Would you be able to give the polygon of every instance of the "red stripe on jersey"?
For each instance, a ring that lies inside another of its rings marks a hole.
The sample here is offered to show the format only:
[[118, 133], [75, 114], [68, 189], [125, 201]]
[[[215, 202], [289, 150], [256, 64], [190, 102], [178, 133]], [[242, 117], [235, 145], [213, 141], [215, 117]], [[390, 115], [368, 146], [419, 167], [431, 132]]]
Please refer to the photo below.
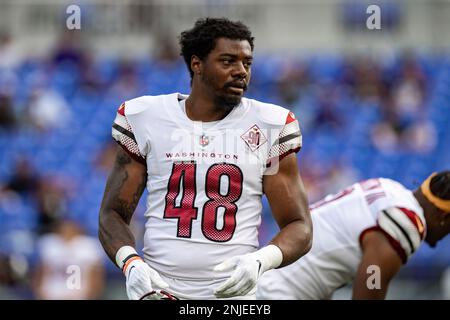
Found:
[[298, 147], [294, 149], [291, 149], [287, 151], [283, 154], [279, 156], [279, 161], [280, 161], [284, 158], [291, 153], [296, 153], [300, 151], [301, 147]]
[[362, 241], [364, 236], [369, 232], [374, 231], [378, 231], [384, 234], [395, 251], [396, 251], [404, 265], [407, 261], [407, 256], [404, 250], [399, 242], [380, 227], [378, 226], [372, 226], [362, 231], [359, 237], [359, 242], [362, 249]]
[[[291, 149], [287, 151], [278, 157], [278, 162], [279, 162], [284, 158], [290, 154], [292, 153], [296, 153], [300, 151], [301, 149], [301, 147], [296, 147], [298, 148]], [[268, 160], [266, 164], [266, 168], [268, 168], [272, 166], [272, 164], [276, 158], [272, 158]]]
[[118, 109], [118, 111], [117, 111], [120, 115], [125, 116], [125, 103], [122, 103]]
[[289, 112], [287, 117], [286, 119], [286, 123], [284, 124], [288, 124], [292, 122], [296, 121], [295, 115], [291, 112]]
[[420, 218], [414, 211], [404, 208], [397, 207], [411, 220], [411, 221], [414, 225], [418, 231], [420, 235], [420, 238], [422, 241], [425, 234], [425, 228]]

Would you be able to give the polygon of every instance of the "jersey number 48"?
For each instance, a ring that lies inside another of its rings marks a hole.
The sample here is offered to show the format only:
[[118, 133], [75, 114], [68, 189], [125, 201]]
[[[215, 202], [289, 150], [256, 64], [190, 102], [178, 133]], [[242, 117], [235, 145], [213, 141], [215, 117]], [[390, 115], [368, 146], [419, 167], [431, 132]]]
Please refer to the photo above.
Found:
[[[236, 214], [238, 210], [236, 203], [242, 195], [243, 174], [239, 167], [235, 165], [227, 163], [218, 163], [210, 166], [207, 171], [205, 181], [205, 192], [208, 199], [203, 206], [202, 211], [203, 215], [201, 229], [204, 236], [208, 239], [217, 242], [225, 242], [230, 240], [234, 233], [236, 226]], [[164, 218], [174, 219], [178, 219], [177, 237], [190, 238], [192, 229], [192, 221], [197, 218], [198, 212], [198, 208], [194, 206], [197, 191], [196, 184], [196, 163], [187, 162], [173, 163], [172, 172], [168, 184], [168, 191], [165, 198], [165, 203]], [[220, 189], [221, 180], [222, 176], [228, 176], [228, 190], [226, 194], [221, 194]], [[220, 207], [224, 208], [223, 225], [221, 229], [217, 229], [217, 214]], [[182, 197], [177, 206], [176, 199], [182, 191]]]

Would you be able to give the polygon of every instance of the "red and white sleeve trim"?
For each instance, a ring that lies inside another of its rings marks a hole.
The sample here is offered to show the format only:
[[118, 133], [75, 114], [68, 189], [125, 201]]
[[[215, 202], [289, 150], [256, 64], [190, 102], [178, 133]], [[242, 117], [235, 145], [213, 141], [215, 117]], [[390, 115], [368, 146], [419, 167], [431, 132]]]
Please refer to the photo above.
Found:
[[125, 102], [119, 108], [117, 112], [116, 117], [112, 126], [112, 136], [117, 143], [134, 159], [142, 164], [146, 164], [146, 160], [144, 155], [140, 152], [139, 147], [133, 132], [132, 128], [127, 119], [125, 115]]
[[272, 146], [269, 152], [269, 154], [267, 166], [270, 166], [272, 162], [277, 160], [280, 161], [289, 154], [293, 152], [297, 152], [301, 149], [302, 145], [302, 136], [298, 121], [295, 118], [295, 116], [291, 111], [287, 116], [285, 124], [283, 128], [280, 133], [278, 138]]
[[407, 255], [405, 251], [399, 242], [389, 234], [377, 225], [368, 228], [364, 230], [360, 233], [359, 239], [360, 247], [362, 247], [362, 242], [365, 235], [370, 232], [375, 231], [381, 232], [388, 240], [394, 250], [396, 251], [402, 262], [404, 265], [407, 261]]

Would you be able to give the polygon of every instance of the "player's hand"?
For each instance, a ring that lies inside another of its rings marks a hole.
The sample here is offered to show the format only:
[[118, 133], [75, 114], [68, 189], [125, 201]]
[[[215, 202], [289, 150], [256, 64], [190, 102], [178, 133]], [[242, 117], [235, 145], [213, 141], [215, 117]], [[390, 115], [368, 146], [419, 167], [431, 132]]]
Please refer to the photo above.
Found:
[[214, 271], [229, 271], [235, 269], [230, 278], [217, 288], [214, 293], [219, 298], [224, 298], [236, 296], [242, 296], [247, 294], [255, 287], [257, 280], [261, 274], [261, 265], [260, 261], [254, 259], [250, 254], [237, 256], [231, 258], [218, 265], [214, 269]]
[[164, 298], [167, 294], [162, 290], [157, 290], [153, 289], [153, 285], [162, 289], [168, 288], [169, 286], [160, 276], [157, 271], [153, 269], [140, 258], [138, 258], [129, 263], [124, 271], [126, 278], [126, 285], [127, 295], [130, 300], [139, 300], [143, 299], [150, 300], [158, 300]]
[[219, 298], [226, 298], [236, 296], [242, 296], [248, 294], [256, 285], [258, 278], [266, 271], [278, 267], [282, 261], [282, 252], [276, 245], [270, 245], [252, 253], [233, 257], [223, 262], [215, 267], [213, 271], [229, 271], [234, 270], [228, 280], [227, 280], [215, 290], [214, 294]]

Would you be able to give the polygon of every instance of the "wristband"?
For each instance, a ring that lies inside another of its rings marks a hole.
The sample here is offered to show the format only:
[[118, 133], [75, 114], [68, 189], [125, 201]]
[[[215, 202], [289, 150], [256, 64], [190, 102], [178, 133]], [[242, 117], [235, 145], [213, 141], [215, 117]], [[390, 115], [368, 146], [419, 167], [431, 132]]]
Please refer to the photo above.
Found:
[[256, 259], [260, 261], [261, 265], [261, 272], [263, 272], [279, 267], [281, 264], [283, 259], [283, 255], [281, 249], [277, 246], [273, 244], [266, 245], [268, 246], [262, 248], [254, 253]]
[[117, 251], [115, 259], [116, 261], [117, 266], [124, 272], [131, 261], [133, 261], [137, 259], [142, 259], [138, 254], [134, 248], [130, 246], [123, 246]]

